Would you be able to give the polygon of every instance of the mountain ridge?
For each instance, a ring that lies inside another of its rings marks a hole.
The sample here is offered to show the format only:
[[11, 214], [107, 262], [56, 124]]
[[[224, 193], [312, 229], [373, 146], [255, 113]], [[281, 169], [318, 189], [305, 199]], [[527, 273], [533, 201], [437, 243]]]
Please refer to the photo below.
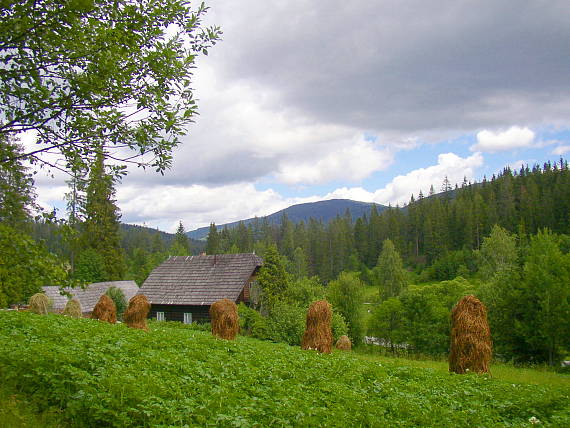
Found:
[[[348, 208], [353, 220], [369, 214], [374, 205], [379, 213], [389, 208], [381, 204], [358, 201], [347, 199], [331, 199], [320, 201], [296, 204], [263, 217], [255, 217], [219, 225], [216, 225], [219, 230], [225, 227], [231, 229], [238, 226], [241, 221], [247, 226], [252, 223], [257, 219], [262, 219], [266, 218], [270, 224], [279, 224], [283, 215], [286, 214], [289, 220], [296, 224], [302, 221], [307, 222], [310, 217], [327, 223], [338, 215], [344, 215]], [[206, 226], [190, 231], [186, 233], [189, 238], [197, 240], [202, 240], [206, 239], [210, 226]]]

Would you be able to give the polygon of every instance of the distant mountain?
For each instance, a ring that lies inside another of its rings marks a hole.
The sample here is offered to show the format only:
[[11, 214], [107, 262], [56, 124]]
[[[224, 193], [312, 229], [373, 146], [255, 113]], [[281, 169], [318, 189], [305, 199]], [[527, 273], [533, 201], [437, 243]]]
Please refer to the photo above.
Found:
[[[266, 218], [270, 224], [279, 224], [284, 213], [294, 223], [298, 223], [302, 221], [306, 222], [311, 218], [317, 219], [327, 223], [338, 215], [343, 216], [348, 208], [353, 220], [369, 214], [374, 204], [379, 213], [388, 207], [382, 205], [371, 203], [362, 202], [345, 199], [333, 199], [329, 200], [294, 205], [269, 215]], [[198, 240], [206, 239], [210, 227], [203, 227], [186, 233], [190, 238]], [[219, 231], [225, 227], [230, 229], [236, 227], [241, 222], [237, 221], [231, 223], [216, 225]], [[246, 226], [256, 220], [255, 217], [250, 219], [242, 220]]]
[[[150, 236], [151, 236], [157, 233], [159, 234], [166, 247], [170, 246], [176, 234], [169, 233], [145, 226], [135, 225], [124, 223], [120, 223], [120, 227], [122, 234], [122, 246], [127, 250], [138, 245]], [[206, 244], [202, 241], [193, 239], [190, 237], [190, 247], [193, 254], [199, 254], [204, 248]]]

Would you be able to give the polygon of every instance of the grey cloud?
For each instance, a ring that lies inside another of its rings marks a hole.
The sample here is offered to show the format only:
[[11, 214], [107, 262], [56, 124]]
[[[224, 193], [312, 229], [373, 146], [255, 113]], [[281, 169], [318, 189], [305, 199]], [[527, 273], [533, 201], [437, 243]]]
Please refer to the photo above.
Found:
[[[159, 183], [163, 185], [191, 185], [196, 184], [209, 186], [224, 185], [252, 181], [269, 173], [274, 169], [276, 163], [274, 159], [261, 159], [253, 153], [243, 150], [227, 152], [216, 151], [216, 147], [212, 146], [212, 152], [202, 152], [195, 150], [174, 155], [174, 161], [172, 169], [166, 171], [163, 177], [157, 180], [157, 174], [151, 169], [146, 171], [139, 168], [133, 169], [124, 180], [125, 185], [135, 182], [140, 183]], [[187, 146], [191, 146], [192, 142], [186, 142]]]
[[567, 118], [570, 90], [568, 83], [570, 26], [570, 8], [567, 1], [424, 1], [338, 1], [316, 2], [309, 0], [284, 2], [226, 2], [214, 4], [214, 8], [225, 9], [219, 17], [231, 16], [217, 59], [228, 78], [254, 81], [278, 92], [283, 105], [292, 106], [319, 120], [381, 130], [396, 130], [404, 133], [449, 128], [470, 129]]

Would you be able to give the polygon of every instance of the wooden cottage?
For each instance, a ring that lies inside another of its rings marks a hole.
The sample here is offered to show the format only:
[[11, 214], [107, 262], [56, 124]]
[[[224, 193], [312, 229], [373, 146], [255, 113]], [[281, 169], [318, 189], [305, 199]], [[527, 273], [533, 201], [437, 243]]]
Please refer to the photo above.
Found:
[[179, 256], [171, 257], [155, 269], [151, 273], [139, 290], [139, 294], [144, 294], [151, 304], [149, 317], [159, 320], [178, 321], [186, 323], [209, 321], [209, 308], [215, 302], [221, 299], [226, 298], [238, 303], [242, 302], [249, 303], [251, 296], [251, 289], [255, 282], [256, 275], [262, 264], [262, 259], [253, 253], [234, 254], [189, 256]]

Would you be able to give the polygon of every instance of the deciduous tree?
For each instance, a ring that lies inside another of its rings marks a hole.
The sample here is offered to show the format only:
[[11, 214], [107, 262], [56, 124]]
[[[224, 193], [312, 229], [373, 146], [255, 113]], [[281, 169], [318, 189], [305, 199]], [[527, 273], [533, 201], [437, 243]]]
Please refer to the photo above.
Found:
[[[16, 2], [3, 2], [0, 6], [0, 63], [0, 135], [35, 129], [40, 146], [21, 155], [33, 160], [44, 161], [42, 153], [57, 151], [67, 160], [67, 168], [71, 169], [86, 161], [103, 144], [117, 161], [151, 165], [161, 172], [170, 165], [172, 148], [176, 146], [196, 113], [196, 106], [191, 87], [192, 73], [196, 59], [218, 41], [221, 33], [218, 27], [204, 27], [202, 21], [208, 8], [203, 4], [193, 10], [187, 0], [142, 0], [134, 2], [127, 0], [84, 0], [63, 2], [56, 0], [25, 0]], [[0, 162], [14, 161], [14, 155], [0, 157]]]
[[364, 324], [362, 311], [363, 295], [364, 290], [363, 285], [356, 273], [348, 272], [342, 272], [336, 280], [330, 282], [328, 288], [328, 297], [334, 308], [337, 311], [343, 316], [348, 326], [350, 338], [354, 344], [361, 343], [364, 332]]

